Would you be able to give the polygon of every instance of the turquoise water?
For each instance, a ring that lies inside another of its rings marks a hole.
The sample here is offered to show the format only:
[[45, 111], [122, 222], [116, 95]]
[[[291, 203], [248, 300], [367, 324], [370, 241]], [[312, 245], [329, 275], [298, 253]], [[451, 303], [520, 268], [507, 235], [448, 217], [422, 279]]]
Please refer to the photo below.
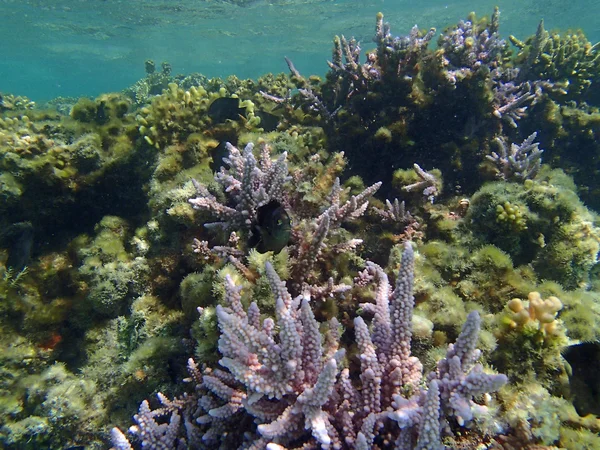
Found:
[[382, 11], [397, 35], [406, 34], [415, 23], [424, 28], [435, 27], [439, 30], [458, 21], [472, 10], [481, 15], [490, 14], [495, 4], [501, 8], [501, 34], [505, 37], [512, 34], [522, 38], [534, 33], [539, 19], [544, 18], [547, 29], [583, 28], [591, 42], [600, 40], [600, 17], [591, 13], [598, 3], [590, 0], [569, 2], [566, 9], [564, 1], [426, 1], [330, 1], [314, 0], [244, 1], [245, 6], [219, 1], [97, 0], [45, 1], [0, 0], [1, 28], [0, 91], [28, 96], [37, 101], [63, 96], [97, 95], [102, 92], [121, 90], [144, 76], [144, 60], [170, 61], [174, 73], [200, 72], [210, 77], [234, 74], [241, 78], [258, 76], [267, 72], [287, 72], [283, 56], [289, 56], [303, 74], [322, 74], [327, 70], [326, 59], [330, 58], [332, 37], [337, 34], [357, 37], [366, 49], [371, 47], [376, 12]]

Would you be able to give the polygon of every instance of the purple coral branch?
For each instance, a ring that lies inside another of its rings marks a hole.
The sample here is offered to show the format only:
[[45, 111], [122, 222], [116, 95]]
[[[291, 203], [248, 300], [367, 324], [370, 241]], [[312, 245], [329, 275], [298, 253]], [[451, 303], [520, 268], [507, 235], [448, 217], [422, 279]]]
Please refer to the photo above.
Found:
[[504, 139], [498, 137], [494, 140], [498, 145], [500, 149], [499, 153], [493, 152], [489, 155], [485, 155], [487, 159], [493, 162], [498, 170], [498, 174], [501, 179], [509, 181], [512, 180], [522, 181], [535, 178], [541, 166], [541, 157], [543, 150], [539, 149], [539, 144], [534, 142], [538, 132], [534, 132], [519, 145], [512, 143], [509, 150]]
[[[283, 449], [292, 442], [308, 448], [370, 449], [379, 438], [390, 440], [399, 449], [443, 449], [442, 434], [451, 417], [462, 426], [486, 409], [472, 400], [474, 396], [499, 389], [507, 380], [505, 376], [484, 373], [478, 361], [481, 352], [475, 348], [481, 326], [478, 312], [470, 313], [455, 344], [449, 346], [446, 356], [429, 376], [427, 389], [418, 386], [423, 371], [420, 362], [411, 353], [414, 264], [414, 253], [410, 243], [405, 243], [401, 266], [393, 293], [384, 270], [370, 262], [362, 279], [363, 283], [376, 282], [376, 303], [368, 310], [375, 315], [370, 325], [361, 317], [355, 318], [355, 338], [358, 345], [360, 362], [360, 388], [355, 387], [349, 369], [337, 370], [344, 353], [338, 349], [340, 340], [337, 321], [332, 320], [323, 340], [307, 296], [292, 297], [272, 267], [267, 266], [267, 274], [276, 302], [276, 319], [266, 318], [260, 325], [260, 311], [254, 302], [246, 310], [241, 301], [241, 288], [226, 277], [224, 306], [217, 306], [217, 316], [220, 330], [219, 349], [222, 355], [221, 364], [228, 371], [205, 368], [202, 374], [193, 361], [189, 362], [190, 380], [195, 386], [194, 394], [171, 401], [159, 395], [162, 407], [152, 411], [144, 401], [129, 432], [146, 448], [254, 448]], [[133, 448], [124, 433], [115, 428], [111, 433], [115, 450], [128, 450]], [[257, 426], [249, 429], [239, 429], [245, 415]], [[404, 397], [409, 385], [414, 395]]]
[[448, 417], [455, 417], [460, 426], [473, 419], [474, 404], [472, 398], [483, 393], [496, 391], [508, 381], [507, 376], [500, 374], [484, 374], [482, 365], [476, 363], [481, 353], [476, 347], [480, 329], [481, 320], [477, 311], [472, 311], [469, 315], [456, 342], [449, 345], [446, 357], [438, 362], [437, 370], [429, 375], [429, 382], [437, 381], [439, 386], [442, 409]]
[[541, 87], [537, 84], [533, 84], [526, 82], [516, 85], [511, 81], [505, 83], [499, 80], [493, 89], [494, 93], [494, 116], [503, 120], [509, 124], [512, 128], [516, 128], [519, 120], [525, 116], [528, 106], [534, 104], [541, 95]]
[[230, 167], [222, 169], [215, 175], [215, 179], [222, 187], [225, 195], [229, 197], [229, 206], [221, 203], [201, 184], [193, 180], [197, 193], [197, 197], [189, 199], [189, 203], [196, 209], [207, 211], [215, 216], [219, 222], [205, 224], [206, 227], [219, 227], [225, 230], [238, 229], [245, 229], [249, 230], [256, 217], [258, 208], [273, 199], [282, 201], [283, 193], [283, 185], [292, 178], [288, 175], [287, 158], [287, 152], [282, 153], [275, 161], [271, 161], [270, 154], [270, 147], [266, 144], [261, 144], [261, 155], [258, 163], [253, 153], [254, 145], [250, 143], [242, 151], [227, 142], [229, 154], [223, 161]]
[[413, 166], [417, 176], [422, 180], [404, 187], [402, 189], [408, 192], [417, 191], [422, 191], [423, 195], [432, 203], [439, 194], [439, 187], [441, 183], [433, 174], [422, 169], [416, 162]]

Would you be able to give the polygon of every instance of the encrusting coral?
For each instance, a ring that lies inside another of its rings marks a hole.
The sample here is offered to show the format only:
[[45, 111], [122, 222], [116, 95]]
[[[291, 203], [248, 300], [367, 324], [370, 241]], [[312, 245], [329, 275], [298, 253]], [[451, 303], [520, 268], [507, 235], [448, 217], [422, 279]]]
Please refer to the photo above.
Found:
[[[525, 380], [529, 377], [536, 378], [546, 386], [554, 386], [557, 382], [557, 375], [561, 369], [560, 349], [568, 344], [564, 323], [556, 316], [563, 308], [563, 303], [553, 295], [543, 300], [539, 292], [530, 292], [526, 301], [516, 298], [509, 301], [504, 310], [497, 318], [498, 326], [495, 333], [499, 341], [499, 347], [494, 354], [494, 361], [497, 366], [507, 369], [510, 365], [510, 376]], [[515, 361], [509, 362], [510, 354], [516, 350], [528, 355], [526, 364], [521, 364]]]
[[522, 328], [528, 326], [530, 322], [537, 323], [537, 329], [544, 335], [551, 335], [555, 334], [557, 326], [556, 321], [556, 315], [562, 309], [563, 305], [557, 297], [552, 296], [547, 299], [543, 300], [538, 292], [531, 292], [528, 297], [528, 306], [524, 305], [522, 301], [516, 298], [511, 300], [507, 305], [509, 310], [513, 313], [508, 324], [509, 328]]

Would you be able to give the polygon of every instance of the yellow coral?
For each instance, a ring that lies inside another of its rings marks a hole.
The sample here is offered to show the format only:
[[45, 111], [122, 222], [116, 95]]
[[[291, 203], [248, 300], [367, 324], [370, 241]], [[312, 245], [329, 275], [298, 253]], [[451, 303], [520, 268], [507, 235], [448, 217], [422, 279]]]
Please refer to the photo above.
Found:
[[541, 331], [544, 337], [551, 336], [559, 336], [562, 332], [557, 319], [557, 313], [562, 309], [563, 305], [561, 301], [553, 295], [544, 300], [538, 292], [529, 292], [527, 302], [517, 298], [510, 300], [507, 304], [507, 313], [501, 320], [502, 324], [510, 329], [523, 330], [527, 328]]
[[527, 222], [522, 210], [519, 205], [514, 205], [507, 201], [502, 205], [498, 205], [496, 208], [496, 221], [500, 223], [505, 223], [511, 228], [516, 231], [522, 231], [527, 229]]

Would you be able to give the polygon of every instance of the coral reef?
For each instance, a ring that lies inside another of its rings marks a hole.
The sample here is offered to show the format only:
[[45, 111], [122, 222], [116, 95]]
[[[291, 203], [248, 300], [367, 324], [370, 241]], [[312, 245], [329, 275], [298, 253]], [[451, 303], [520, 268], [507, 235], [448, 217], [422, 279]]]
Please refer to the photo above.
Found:
[[558, 171], [546, 171], [538, 179], [522, 184], [501, 182], [485, 184], [472, 198], [467, 218], [472, 221], [472, 229], [476, 238], [485, 236], [483, 242], [493, 243], [510, 254], [516, 262], [531, 262], [542, 277], [563, 283], [565, 287], [573, 288], [589, 281], [590, 272], [596, 263], [600, 244], [595, 214], [585, 208], [574, 192], [575, 186]]
[[[474, 396], [498, 390], [507, 381], [505, 376], [486, 374], [476, 362], [480, 354], [476, 347], [480, 324], [478, 312], [470, 313], [455, 344], [449, 346], [445, 357], [428, 377], [428, 389], [418, 389], [422, 368], [417, 358], [411, 356], [413, 253], [411, 245], [405, 244], [401, 268], [393, 292], [384, 271], [375, 264], [368, 265], [362, 283], [369, 278], [377, 284], [375, 303], [364, 305], [364, 310], [373, 313], [372, 330], [360, 316], [354, 322], [360, 362], [358, 377], [347, 368], [338, 373], [344, 354], [339, 347], [338, 321], [329, 320], [327, 334], [322, 338], [307, 296], [292, 297], [271, 266], [266, 270], [276, 301], [276, 317], [261, 320], [260, 311], [254, 301], [246, 310], [241, 303], [240, 287], [226, 278], [226, 308], [218, 306], [220, 364], [229, 371], [206, 369], [202, 374], [192, 359], [189, 363], [191, 380], [195, 385], [194, 393], [174, 400], [159, 394], [162, 407], [153, 411], [144, 400], [129, 432], [145, 447], [190, 448], [246, 446], [283, 448], [291, 443], [335, 448], [370, 448], [383, 439], [394, 440], [396, 448], [443, 449], [441, 435], [449, 433], [450, 421], [461, 426], [479, 416], [486, 415], [486, 407], [472, 402]], [[132, 449], [124, 433], [115, 428], [112, 432], [114, 449]], [[231, 421], [238, 424], [238, 433], [223, 435], [218, 431], [231, 426]], [[160, 424], [156, 419], [169, 415], [168, 423]], [[357, 377], [360, 381], [360, 390], [352, 386]], [[241, 430], [239, 424], [246, 424], [249, 428]]]
[[547, 32], [541, 23], [534, 37], [502, 39], [498, 8], [489, 17], [470, 16], [440, 33], [415, 26], [404, 36], [394, 36], [381, 13], [375, 17], [374, 48], [365, 52], [355, 38], [336, 35], [326, 77], [303, 76], [286, 57], [289, 74], [267, 74], [255, 80], [174, 73], [170, 65], [145, 61], [146, 76], [128, 89], [91, 98], [57, 98], [41, 106], [22, 96], [0, 94], [0, 447], [10, 449], [106, 448], [111, 438], [115, 448], [330, 448], [349, 449], [422, 448], [600, 448], [598, 410], [596, 364], [580, 364], [596, 352], [600, 333], [599, 223], [600, 191], [597, 163], [600, 154], [599, 49], [580, 32]]
[[78, 272], [77, 280], [81, 296], [86, 298], [86, 303], [79, 308], [81, 314], [88, 316], [95, 314], [105, 316], [114, 317], [123, 313], [132, 300], [142, 294], [148, 282], [149, 268], [146, 260], [141, 254], [133, 259], [132, 254], [126, 251], [125, 242], [129, 236], [128, 224], [120, 218], [107, 216], [96, 227], [96, 235], [92, 242], [86, 243], [82, 238], [79, 243], [78, 258], [81, 262]]
[[[363, 190], [342, 203], [341, 198], [343, 193], [338, 177], [333, 182], [327, 202], [329, 206], [316, 217], [311, 215], [312, 211], [303, 206], [303, 193], [295, 190], [289, 182], [293, 177], [288, 174], [287, 155], [285, 151], [273, 162], [271, 158], [271, 147], [262, 141], [258, 164], [253, 153], [254, 144], [248, 144], [242, 153], [235, 147], [228, 143], [229, 155], [225, 160], [229, 167], [218, 172], [215, 177], [227, 199], [222, 203], [199, 182], [194, 182], [198, 197], [189, 199], [194, 208], [209, 212], [221, 221], [205, 223], [204, 227], [239, 233], [246, 238], [256, 224], [258, 209], [275, 200], [287, 207], [293, 220], [289, 247], [290, 263], [290, 276], [295, 294], [308, 287], [314, 294], [319, 288], [311, 282], [321, 278], [312, 271], [319, 261], [327, 261], [334, 255], [350, 252], [361, 243], [358, 239], [346, 239], [341, 224], [359, 218], [367, 210], [368, 200], [379, 188], [382, 183], [377, 183]], [[225, 257], [244, 273], [240, 259], [248, 249], [235, 235], [234, 246], [217, 246], [211, 252]], [[195, 239], [195, 251], [207, 257], [208, 242]], [[330, 283], [333, 289], [333, 278]], [[335, 289], [345, 289], [341, 286]]]
[[[507, 119], [515, 123], [526, 114], [527, 108], [537, 96], [534, 86], [512, 81], [509, 73], [501, 67], [508, 56], [507, 44], [498, 37], [499, 14], [496, 9], [491, 19], [479, 20], [473, 16], [446, 31], [439, 37], [437, 50], [429, 49], [435, 30], [422, 33], [416, 25], [407, 36], [394, 37], [380, 13], [377, 18], [375, 35], [376, 49], [367, 53], [365, 63], [360, 63], [360, 45], [354, 40], [336, 36], [330, 69], [322, 86], [312, 84], [295, 70], [291, 70], [292, 78], [300, 89], [298, 99], [308, 112], [314, 111], [315, 119], [327, 132], [333, 148], [346, 151], [352, 171], [368, 182], [380, 180], [387, 186], [394, 168], [404, 168], [415, 163], [439, 167], [451, 160], [452, 174], [444, 180], [445, 186], [461, 185], [465, 190], [478, 183], [472, 176], [478, 172], [475, 166], [479, 164], [478, 145], [492, 138]], [[436, 133], [427, 132], [432, 123], [436, 123]], [[364, 158], [364, 154], [377, 154], [379, 158]]]

